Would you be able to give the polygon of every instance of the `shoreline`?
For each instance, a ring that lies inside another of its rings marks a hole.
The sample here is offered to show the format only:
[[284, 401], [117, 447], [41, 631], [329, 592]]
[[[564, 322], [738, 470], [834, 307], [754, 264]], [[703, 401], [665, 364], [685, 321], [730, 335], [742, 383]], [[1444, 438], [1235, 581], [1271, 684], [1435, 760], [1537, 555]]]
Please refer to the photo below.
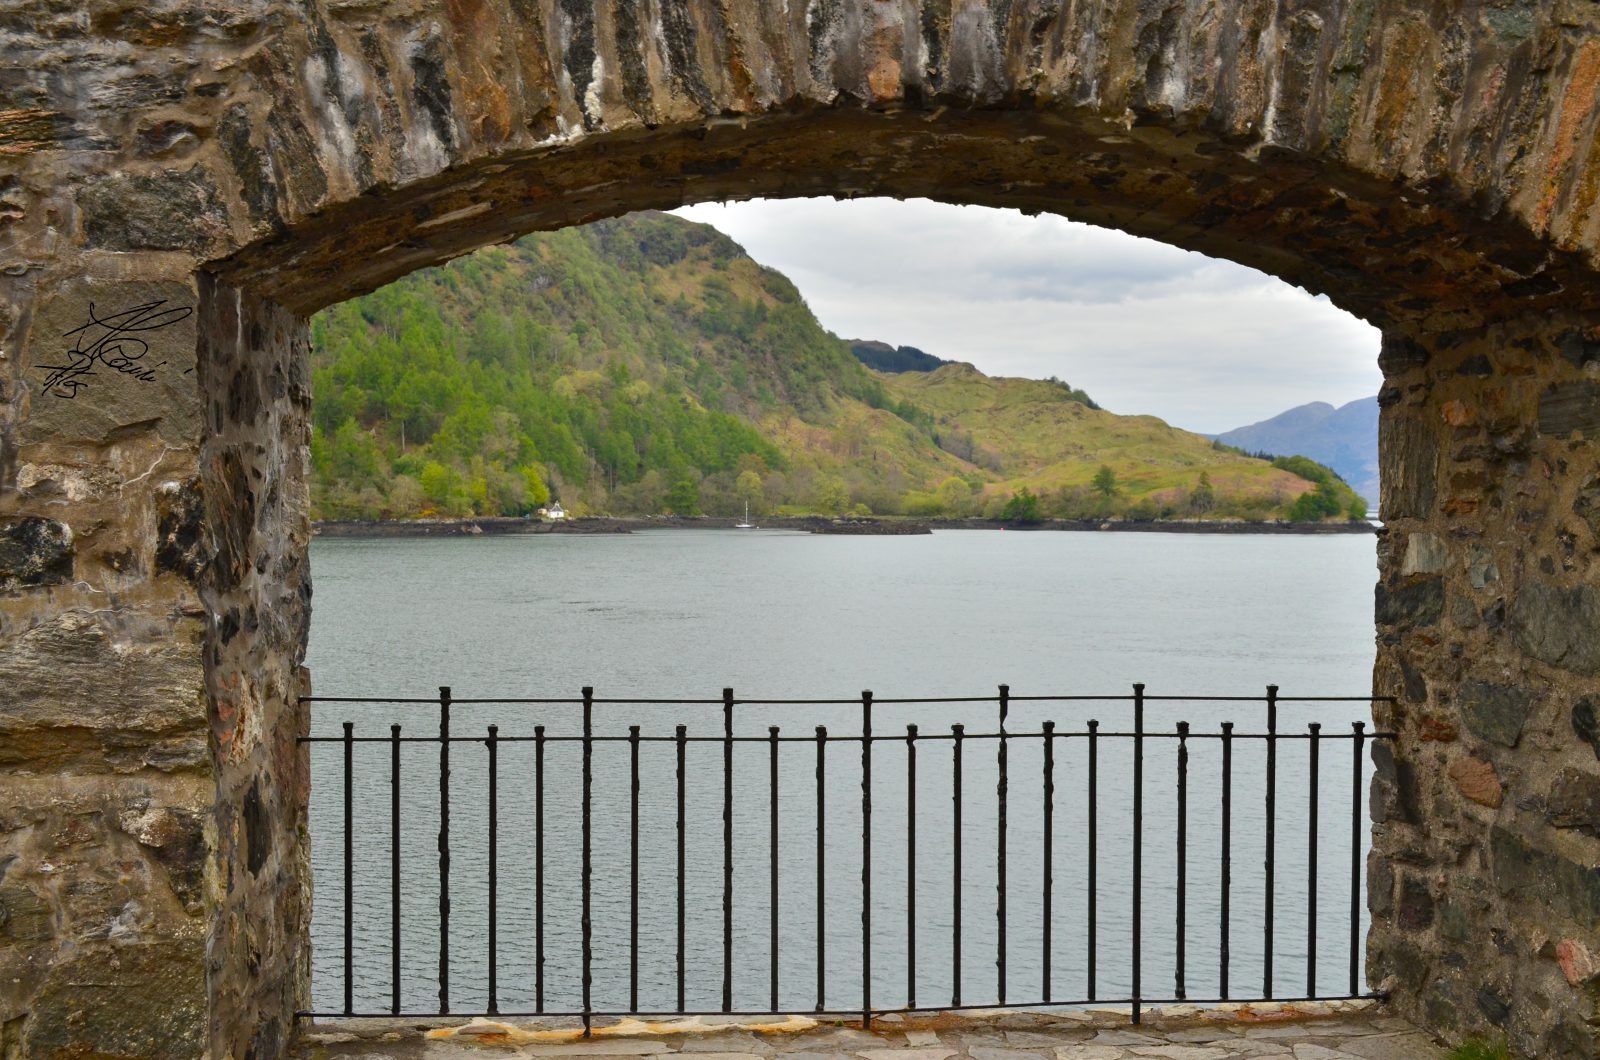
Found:
[[[1002, 530], [1028, 532], [1158, 533], [1194, 534], [1319, 536], [1323, 535], [1378, 534], [1382, 528], [1369, 522], [1313, 523], [1192, 521], [1052, 520], [1029, 524], [980, 519], [952, 519], [846, 518], [837, 520], [822, 516], [772, 516], [758, 520], [757, 529], [806, 531], [811, 533], [862, 536], [899, 536], [925, 534], [935, 530]], [[336, 538], [387, 538], [564, 534], [625, 534], [637, 531], [667, 529], [735, 529], [739, 517], [591, 517], [551, 523], [517, 517], [486, 517], [439, 520], [322, 520], [312, 522], [313, 536]]]

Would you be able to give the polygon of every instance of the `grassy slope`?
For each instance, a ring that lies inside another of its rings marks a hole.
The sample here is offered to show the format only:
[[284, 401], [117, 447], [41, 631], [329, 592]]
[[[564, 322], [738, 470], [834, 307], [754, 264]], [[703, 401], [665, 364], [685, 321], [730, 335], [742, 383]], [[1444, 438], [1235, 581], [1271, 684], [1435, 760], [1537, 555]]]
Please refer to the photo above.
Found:
[[1008, 494], [1025, 486], [1037, 493], [1071, 487], [1087, 487], [1100, 466], [1112, 466], [1127, 497], [1168, 501], [1195, 485], [1205, 472], [1220, 495], [1271, 499], [1283, 505], [1313, 488], [1312, 483], [1260, 460], [1216, 449], [1208, 438], [1172, 427], [1152, 416], [1124, 416], [1090, 408], [1067, 397], [1062, 388], [1046, 381], [987, 377], [968, 364], [954, 364], [929, 373], [908, 373], [882, 377], [893, 395], [932, 412], [941, 428], [955, 428], [971, 434], [980, 445], [1001, 457], [1004, 463], [985, 492]]

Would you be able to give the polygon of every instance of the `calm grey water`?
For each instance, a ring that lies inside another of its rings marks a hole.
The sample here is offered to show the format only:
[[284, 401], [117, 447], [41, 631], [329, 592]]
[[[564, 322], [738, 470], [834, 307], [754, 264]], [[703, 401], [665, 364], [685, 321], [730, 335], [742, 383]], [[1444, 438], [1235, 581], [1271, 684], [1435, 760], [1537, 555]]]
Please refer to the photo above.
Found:
[[[590, 683], [601, 697], [718, 697], [726, 685], [745, 698], [989, 696], [1005, 681], [1015, 694], [1127, 694], [1134, 680], [1159, 695], [1257, 695], [1271, 681], [1286, 695], [1364, 695], [1371, 684], [1374, 547], [1371, 537], [1231, 537], [953, 531], [918, 537], [829, 537], [777, 531], [659, 531], [627, 535], [425, 540], [317, 540], [312, 550], [315, 602], [309, 658], [318, 695], [429, 696], [444, 683], [459, 697], [571, 696]], [[739, 707], [738, 736], [808, 738], [781, 746], [778, 786], [779, 1004], [789, 1010], [817, 1006], [817, 792], [815, 726], [826, 725], [823, 848], [825, 1005], [848, 1011], [861, 1000], [861, 761], [859, 707]], [[904, 740], [874, 744], [872, 999], [879, 1008], [953, 1001], [953, 723], [975, 733], [996, 731], [994, 705], [877, 705], [872, 724], [880, 737], [917, 723], [916, 863], [907, 880], [908, 758]], [[1352, 743], [1320, 741], [1318, 860], [1314, 893], [1308, 867], [1310, 741], [1296, 738], [1279, 746], [1273, 992], [1286, 997], [1306, 992], [1310, 897], [1317, 897], [1317, 992], [1348, 990]], [[697, 737], [721, 737], [721, 709], [715, 706], [598, 708], [597, 733], [618, 738], [641, 725], [639, 1008], [677, 1007], [675, 750], [674, 725]], [[1232, 719], [1241, 733], [1264, 730], [1263, 705], [1152, 702], [1149, 732], [1190, 721], [1184, 953], [1188, 997], [1219, 996], [1221, 741], [1202, 737]], [[1040, 999], [1045, 975], [1043, 741], [1022, 736], [1008, 741], [1006, 998], [1014, 1003]], [[402, 745], [401, 987], [408, 1011], [438, 1005], [438, 744]], [[499, 752], [498, 993], [502, 1012], [535, 1007], [534, 744], [505, 741]], [[391, 992], [390, 747], [355, 745], [354, 997], [357, 1011], [387, 1011]], [[1049, 972], [1053, 1000], [1088, 998], [1088, 740], [1063, 734], [1055, 740]], [[723, 746], [709, 740], [687, 746], [686, 1006], [693, 1011], [721, 1006]], [[754, 741], [735, 744], [734, 1009], [770, 1008], [770, 747]], [[594, 1004], [598, 1011], [630, 1009], [629, 745], [606, 741], [595, 747]], [[579, 1006], [580, 753], [577, 743], [552, 740], [545, 747], [544, 1001], [550, 1012]], [[453, 743], [451, 1004], [457, 1013], [485, 1007], [488, 959], [486, 746]], [[961, 1001], [998, 1000], [996, 740], [967, 739], [963, 747]], [[1098, 754], [1095, 997], [1126, 997], [1131, 987], [1132, 741], [1101, 737]], [[1142, 997], [1174, 997], [1177, 968], [1177, 740], [1145, 740]], [[1264, 742], [1234, 740], [1229, 996], [1259, 995], [1264, 976]], [[314, 996], [318, 1011], [344, 1004], [342, 747], [313, 746]], [[453, 733], [563, 737], [579, 731], [573, 706], [457, 706]], [[1109, 733], [1132, 727], [1127, 702], [1016, 703], [1007, 731], [1081, 734], [1092, 717]], [[333, 736], [351, 719], [358, 737], [437, 735], [435, 707], [316, 707], [313, 732]], [[1286, 704], [1280, 731], [1348, 734], [1365, 704]], [[916, 960], [908, 970], [908, 885], [915, 885]]]

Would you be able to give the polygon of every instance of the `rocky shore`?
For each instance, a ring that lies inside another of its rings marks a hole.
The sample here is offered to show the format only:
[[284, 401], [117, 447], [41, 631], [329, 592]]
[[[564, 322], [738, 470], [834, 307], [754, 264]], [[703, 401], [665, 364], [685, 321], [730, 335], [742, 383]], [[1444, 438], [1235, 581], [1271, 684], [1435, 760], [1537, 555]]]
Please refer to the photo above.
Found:
[[[832, 535], [871, 536], [925, 535], [934, 530], [979, 530], [1291, 535], [1374, 534], [1380, 527], [1364, 521], [1319, 523], [1193, 521], [1053, 520], [1025, 524], [981, 519], [947, 519], [923, 521], [894, 518], [834, 518], [819, 516], [786, 517], [772, 516], [756, 520], [759, 529], [780, 529]], [[313, 523], [314, 534], [323, 537], [432, 537], [541, 534], [620, 534], [657, 529], [733, 529], [740, 520], [734, 517], [593, 517], [551, 522], [515, 517], [484, 517], [438, 520], [326, 520]]]

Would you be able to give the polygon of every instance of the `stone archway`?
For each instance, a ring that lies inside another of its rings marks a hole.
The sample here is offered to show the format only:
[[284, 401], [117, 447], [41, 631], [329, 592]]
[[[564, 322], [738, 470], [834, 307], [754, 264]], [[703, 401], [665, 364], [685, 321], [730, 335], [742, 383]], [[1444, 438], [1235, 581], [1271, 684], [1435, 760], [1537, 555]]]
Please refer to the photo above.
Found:
[[1400, 701], [1377, 721], [1401, 737], [1376, 763], [1369, 970], [1403, 1014], [1449, 1034], [1503, 1027], [1526, 1054], [1590, 1056], [1600, 1020], [1600, 587], [1600, 463], [1587, 439], [1600, 431], [1600, 151], [1600, 13], [1566, 0], [1486, 6], [1400, 2], [821, 0], [812, 3], [517, 0], [200, 5], [177, 0], [146, 12], [99, 0], [83, 16], [34, 0], [8, 42], [10, 109], [0, 114], [4, 401], [0, 406], [0, 835], [0, 1041], [27, 1057], [96, 1049], [131, 1055], [280, 1056], [306, 981], [305, 763], [294, 748], [309, 588], [306, 572], [307, 314], [419, 267], [534, 229], [716, 197], [889, 194], [1057, 212], [1247, 263], [1328, 296], [1383, 328], [1383, 537], [1375, 689]]

